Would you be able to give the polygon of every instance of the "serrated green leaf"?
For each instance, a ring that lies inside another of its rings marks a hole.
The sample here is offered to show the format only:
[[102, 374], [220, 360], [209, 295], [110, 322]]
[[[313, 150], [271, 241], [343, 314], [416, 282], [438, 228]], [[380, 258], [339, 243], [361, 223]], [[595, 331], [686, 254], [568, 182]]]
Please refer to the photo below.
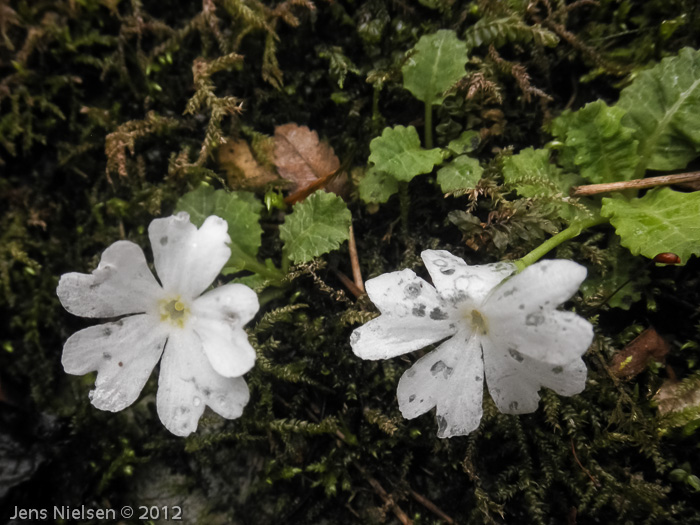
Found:
[[640, 142], [639, 152], [641, 157], [635, 177], [641, 177], [647, 169], [662, 170], [682, 169], [697, 156], [700, 149], [700, 76], [700, 52], [689, 48], [681, 49], [678, 56], [664, 59], [656, 66], [639, 74], [632, 84], [622, 91], [617, 106], [627, 111], [623, 124], [636, 129], [636, 137]]
[[457, 157], [451, 162], [438, 171], [437, 181], [444, 193], [450, 193], [459, 190], [475, 188], [484, 170], [480, 165], [478, 160], [464, 155]]
[[621, 244], [626, 247], [635, 255], [640, 254], [651, 259], [660, 253], [669, 252], [677, 254], [681, 260], [681, 264], [685, 264], [691, 255], [700, 255], [700, 192], [682, 193], [666, 188], [655, 188], [640, 199], [604, 198], [601, 213], [605, 217], [609, 217], [621, 240]]
[[398, 181], [392, 176], [387, 173], [379, 171], [375, 168], [370, 168], [361, 180], [359, 184], [359, 191], [360, 197], [366, 204], [377, 203], [385, 203], [394, 194], [398, 192]]
[[573, 113], [564, 114], [553, 122], [553, 133], [566, 144], [560, 154], [563, 164], [571, 163], [579, 168], [582, 176], [592, 183], [602, 183], [629, 180], [634, 177], [639, 158], [637, 153], [638, 141], [633, 138], [634, 130], [626, 127], [621, 122], [626, 112], [619, 107], [609, 107], [602, 101], [596, 101]]
[[442, 162], [442, 156], [439, 148], [427, 150], [421, 148], [418, 133], [413, 126], [405, 127], [400, 125], [393, 128], [388, 127], [384, 129], [381, 136], [372, 140], [370, 144], [370, 153], [369, 161], [374, 163], [376, 169], [388, 173], [400, 181], [408, 182], [417, 175], [431, 172], [434, 166]]
[[285, 221], [280, 227], [280, 238], [284, 241], [285, 250], [291, 260], [296, 263], [308, 262], [314, 258], [338, 248], [340, 244], [349, 238], [349, 230], [351, 223], [351, 215], [343, 200], [334, 194], [319, 190], [303, 201], [294, 205], [292, 213], [286, 216]]
[[231, 257], [224, 267], [224, 274], [234, 273], [246, 267], [238, 254], [242, 253], [250, 257], [255, 258], [261, 243], [262, 229], [259, 224], [260, 214], [263, 206], [253, 193], [243, 191], [233, 192], [228, 192], [224, 190], [215, 190], [210, 186], [202, 184], [199, 188], [182, 196], [177, 202], [176, 211], [184, 211], [189, 213], [191, 222], [198, 227], [202, 225], [205, 219], [211, 215], [217, 215], [228, 222], [228, 232], [231, 239]]
[[214, 209], [213, 214], [225, 219], [228, 223], [228, 230], [232, 241], [244, 252], [256, 256], [261, 243], [262, 228], [259, 223], [260, 215], [263, 205], [253, 193], [244, 191], [233, 192], [229, 193], [223, 190], [218, 190], [214, 195]]
[[466, 74], [465, 67], [467, 60], [467, 47], [465, 42], [458, 39], [455, 32], [451, 30], [440, 30], [431, 35], [424, 35], [413, 48], [413, 53], [403, 67], [404, 87], [410, 91], [416, 98], [428, 104], [440, 104], [444, 99], [444, 92]]
[[477, 131], [469, 130], [461, 133], [459, 137], [449, 142], [447, 147], [454, 155], [460, 155], [472, 152], [480, 145], [480, 135]]
[[203, 183], [195, 190], [187, 193], [178, 200], [175, 208], [175, 212], [185, 211], [189, 214], [191, 222], [199, 228], [204, 222], [207, 217], [213, 214], [214, 206], [214, 197], [215, 191], [213, 187]]

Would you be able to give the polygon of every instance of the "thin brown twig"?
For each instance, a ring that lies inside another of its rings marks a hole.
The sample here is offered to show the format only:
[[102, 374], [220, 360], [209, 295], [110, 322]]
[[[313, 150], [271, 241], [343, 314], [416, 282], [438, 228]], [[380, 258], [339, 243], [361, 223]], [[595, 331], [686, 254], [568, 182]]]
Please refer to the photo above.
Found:
[[331, 181], [333, 177], [340, 173], [341, 169], [338, 169], [317, 179], [311, 183], [299, 189], [285, 198], [284, 200], [287, 205], [292, 205], [303, 200], [317, 190], [327, 185]]
[[364, 290], [360, 290], [353, 281], [348, 278], [344, 273], [336, 269], [332, 269], [335, 274], [352, 294], [357, 298], [361, 297], [365, 293]]
[[434, 503], [412, 489], [409, 489], [411, 496], [429, 510], [439, 517], [448, 524], [452, 525], [456, 522], [453, 519], [438, 507]]
[[355, 468], [356, 467], [374, 490], [391, 510], [403, 525], [412, 525], [413, 522], [398, 505], [391, 496], [386, 491], [377, 480], [367, 473], [365, 469], [360, 465], [354, 461]]
[[573, 187], [570, 193], [571, 197], [577, 197], [622, 190], [631, 189], [640, 189], [689, 182], [700, 181], [700, 172], [691, 172], [686, 173], [660, 176], [634, 180], [581, 186]]
[[579, 466], [597, 487], [599, 484], [598, 482], [591, 474], [583, 465], [578, 458], [576, 452], [574, 442], [572, 437], [571, 440], [571, 447], [574, 458]]
[[363, 293], [365, 292], [363, 281], [355, 239], [353, 226], [350, 224], [349, 235], [349, 252], [354, 282], [355, 286]]

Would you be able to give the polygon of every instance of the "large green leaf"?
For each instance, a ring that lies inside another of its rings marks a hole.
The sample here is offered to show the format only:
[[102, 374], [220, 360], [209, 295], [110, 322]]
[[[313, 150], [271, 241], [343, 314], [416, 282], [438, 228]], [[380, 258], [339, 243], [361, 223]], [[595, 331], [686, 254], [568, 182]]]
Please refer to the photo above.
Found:
[[416, 98], [428, 104], [440, 104], [444, 99], [444, 92], [450, 88], [454, 83], [465, 75], [465, 67], [467, 60], [467, 47], [465, 42], [458, 39], [455, 32], [451, 30], [440, 30], [430, 35], [424, 35], [413, 48], [413, 52], [402, 69], [404, 80], [404, 87], [410, 91]]
[[438, 170], [437, 181], [444, 193], [451, 193], [459, 190], [475, 188], [484, 170], [480, 165], [478, 160], [464, 155], [456, 157], [452, 162]]
[[409, 181], [417, 175], [430, 172], [435, 165], [442, 162], [442, 156], [439, 148], [427, 150], [421, 148], [418, 133], [413, 126], [405, 127], [400, 125], [393, 128], [388, 127], [384, 129], [381, 136], [372, 140], [370, 144], [370, 153], [369, 161], [375, 164], [375, 169], [388, 173], [401, 181]]
[[591, 183], [601, 183], [628, 180], [634, 177], [639, 158], [637, 153], [638, 141], [633, 138], [634, 130], [626, 127], [620, 122], [626, 112], [619, 107], [609, 107], [602, 101], [596, 101], [573, 113], [566, 114], [556, 119], [553, 125], [553, 132], [565, 145], [561, 155], [564, 164], [571, 162], [580, 169], [581, 175]]
[[340, 244], [349, 238], [349, 230], [351, 223], [351, 215], [343, 200], [334, 194], [319, 190], [303, 201], [294, 205], [292, 213], [286, 216], [285, 221], [280, 227], [280, 236], [284, 243], [286, 253], [293, 262], [298, 263], [308, 262], [314, 258], [338, 248]]
[[635, 255], [640, 254], [651, 259], [660, 253], [669, 252], [677, 254], [684, 265], [690, 255], [700, 255], [700, 192], [684, 193], [675, 191], [669, 188], [656, 188], [640, 199], [604, 198], [601, 214], [609, 218], [621, 240], [621, 244], [629, 249]]
[[632, 84], [623, 90], [617, 105], [628, 112], [622, 123], [635, 129], [637, 138], [640, 142], [640, 162], [637, 168], [636, 176], [641, 177], [647, 169], [664, 170], [682, 169], [697, 156], [700, 149], [700, 60], [700, 52], [685, 47], [677, 57], [666, 58], [654, 67], [639, 74]]
[[398, 183], [396, 179], [388, 173], [382, 172], [373, 167], [366, 171], [366, 173], [359, 183], [359, 191], [360, 197], [364, 202], [369, 204], [374, 203], [385, 203], [394, 194], [398, 192]]
[[224, 268], [226, 274], [244, 269], [245, 264], [241, 258], [241, 253], [251, 257], [255, 258], [261, 243], [262, 228], [259, 223], [260, 215], [263, 205], [252, 193], [243, 191], [233, 192], [228, 192], [224, 190], [215, 190], [210, 186], [203, 184], [198, 188], [186, 194], [178, 200], [175, 211], [184, 211], [189, 213], [191, 222], [199, 227], [209, 215], [216, 215], [226, 220], [228, 224], [228, 232], [231, 239], [232, 256]]

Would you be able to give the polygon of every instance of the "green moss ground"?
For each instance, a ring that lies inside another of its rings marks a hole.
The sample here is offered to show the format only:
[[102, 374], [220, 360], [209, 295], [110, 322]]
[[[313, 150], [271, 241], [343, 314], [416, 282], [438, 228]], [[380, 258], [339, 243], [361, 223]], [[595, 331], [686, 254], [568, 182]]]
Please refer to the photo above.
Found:
[[[479, 156], [491, 181], [477, 201], [476, 214], [502, 226], [464, 237], [447, 214], [471, 205], [469, 195], [445, 200], [430, 176], [412, 181], [408, 232], [400, 230], [398, 197], [373, 210], [354, 196], [349, 200], [364, 278], [407, 267], [426, 275], [417, 255], [425, 248], [447, 249], [475, 264], [515, 258], [532, 249], [552, 226], [546, 210], [533, 206], [509, 219], [515, 198], [502, 188], [497, 169], [503, 154], [549, 141], [543, 129], [559, 112], [600, 98], [612, 102], [637, 71], [686, 46], [700, 46], [700, 9], [694, 0], [602, 0], [597, 3], [555, 1], [358, 1], [259, 3], [255, 0], [220, 0], [172, 3], [134, 0], [0, 1], [0, 316], [0, 520], [7, 520], [15, 508], [50, 508], [61, 505], [119, 509], [122, 505], [182, 505], [186, 523], [398, 523], [401, 513], [416, 524], [445, 523], [424, 501], [429, 500], [457, 523], [554, 524], [700, 523], [700, 494], [670, 473], [683, 465], [700, 475], [698, 413], [661, 418], [651, 399], [669, 373], [686, 380], [688, 390], [700, 385], [700, 288], [697, 259], [677, 268], [646, 265], [650, 278], [635, 273], [639, 299], [626, 310], [599, 305], [604, 296], [577, 296], [568, 306], [594, 317], [597, 337], [586, 357], [590, 379], [583, 394], [567, 399], [545, 391], [538, 412], [518, 417], [500, 414], [486, 395], [482, 426], [468, 437], [439, 440], [432, 415], [403, 421], [395, 399], [397, 380], [413, 359], [408, 357], [378, 362], [360, 361], [349, 349], [350, 331], [373, 314], [371, 302], [347, 294], [331, 268], [351, 273], [346, 247], [301, 270], [289, 289], [269, 300], [248, 328], [261, 358], [247, 378], [252, 396], [242, 418], [228, 422], [207, 410], [196, 434], [182, 440], [165, 431], [155, 412], [156, 373], [135, 405], [117, 414], [96, 411], [88, 402], [94, 376], [67, 376], [59, 363], [64, 340], [91, 322], [66, 314], [54, 293], [61, 273], [93, 270], [106, 246], [123, 237], [148, 248], [145, 231], [152, 218], [171, 214], [178, 198], [205, 181], [218, 188], [229, 184], [215, 154], [219, 138], [272, 136], [275, 126], [295, 121], [319, 132], [348, 166], [366, 166], [370, 141], [387, 125], [422, 125], [423, 107], [402, 87], [400, 68], [406, 52], [423, 35], [444, 27], [456, 30], [461, 39], [479, 19], [508, 19], [481, 37], [494, 45], [474, 45], [466, 71], [473, 75], [434, 112], [435, 142], [442, 146], [465, 129], [484, 130]], [[652, 366], [629, 382], [615, 379], [606, 367], [612, 355], [650, 324], [672, 341], [666, 367]], [[630, 256], [605, 243], [600, 229], [560, 248], [557, 255], [600, 268]], [[209, 76], [193, 78], [193, 64], [200, 58], [219, 70]], [[267, 256], [278, 257], [279, 247], [271, 233], [262, 248]], [[272, 213], [264, 219], [268, 233], [280, 223]], [[477, 95], [466, 101], [468, 87], [478, 86]]]

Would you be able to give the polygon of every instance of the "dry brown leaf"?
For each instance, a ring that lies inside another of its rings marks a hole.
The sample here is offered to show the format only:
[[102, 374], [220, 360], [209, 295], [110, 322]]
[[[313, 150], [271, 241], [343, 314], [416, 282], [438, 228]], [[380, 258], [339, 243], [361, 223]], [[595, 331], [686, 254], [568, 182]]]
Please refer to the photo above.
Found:
[[[295, 123], [291, 123], [276, 127], [274, 136], [275, 142], [275, 150], [274, 161], [280, 175], [295, 184], [291, 189], [292, 193], [296, 192], [338, 171], [340, 167], [340, 162], [332, 147], [324, 141], [320, 141], [317, 133], [306, 126], [300, 126]], [[345, 174], [340, 174], [326, 185], [326, 189], [342, 196], [348, 179]]]
[[261, 189], [270, 183], [280, 178], [270, 169], [260, 164], [255, 158], [248, 144], [245, 140], [235, 140], [229, 139], [226, 143], [220, 146], [218, 150], [218, 160], [220, 168], [226, 172], [228, 183], [231, 188]]
[[653, 327], [649, 327], [612, 358], [610, 365], [611, 370], [617, 377], [629, 379], [641, 373], [652, 359], [656, 361], [663, 362], [665, 356], [670, 350], [669, 344], [658, 333]]
[[700, 389], [695, 389], [689, 392], [681, 393], [679, 389], [682, 382], [666, 379], [653, 399], [657, 402], [660, 414], [664, 415], [673, 412], [678, 412], [690, 407], [700, 406]]

